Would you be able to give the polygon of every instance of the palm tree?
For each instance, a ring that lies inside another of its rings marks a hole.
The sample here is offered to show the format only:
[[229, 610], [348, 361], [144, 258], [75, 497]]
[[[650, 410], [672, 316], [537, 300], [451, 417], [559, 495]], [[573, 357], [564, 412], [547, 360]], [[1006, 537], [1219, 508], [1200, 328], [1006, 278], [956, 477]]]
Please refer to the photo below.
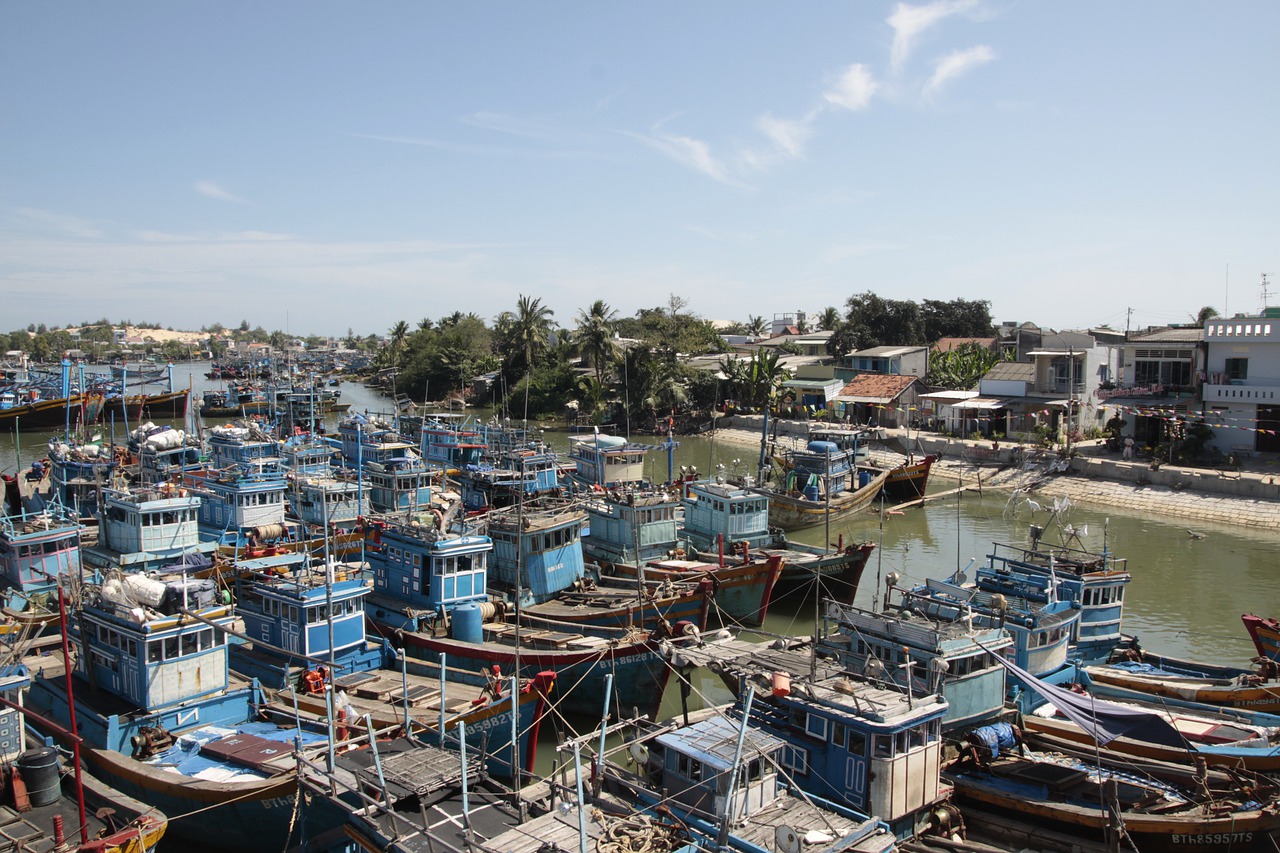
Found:
[[532, 368], [535, 357], [546, 350], [550, 333], [554, 325], [552, 319], [554, 312], [551, 308], [542, 304], [540, 298], [520, 295], [511, 328], [511, 343], [517, 351], [523, 355], [523, 368], [527, 372]]
[[1197, 325], [1202, 326], [1209, 320], [1220, 316], [1219, 312], [1214, 308], [1210, 306], [1203, 306], [1193, 318]]
[[825, 331], [834, 331], [840, 324], [842, 319], [839, 310], [832, 306], [828, 306], [821, 311], [816, 318], [816, 322], [819, 328]]
[[765, 319], [761, 316], [749, 315], [748, 319], [745, 325], [747, 334], [757, 338], [763, 336], [768, 328]]
[[390, 355], [393, 366], [398, 365], [400, 355], [408, 335], [409, 327], [406, 321], [400, 320], [394, 325], [390, 331], [390, 347], [391, 351]]
[[613, 331], [617, 313], [602, 300], [597, 300], [585, 311], [579, 311], [576, 335], [577, 343], [582, 354], [594, 368], [596, 383], [603, 383], [604, 368], [612, 359], [614, 354]]

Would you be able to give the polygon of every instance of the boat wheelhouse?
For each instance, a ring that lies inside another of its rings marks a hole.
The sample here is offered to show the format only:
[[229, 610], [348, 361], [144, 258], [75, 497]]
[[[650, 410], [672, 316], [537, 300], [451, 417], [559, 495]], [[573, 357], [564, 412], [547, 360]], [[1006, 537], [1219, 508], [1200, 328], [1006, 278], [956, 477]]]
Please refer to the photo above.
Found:
[[299, 474], [291, 477], [287, 498], [293, 515], [301, 521], [311, 526], [323, 528], [333, 525], [350, 527], [366, 512], [367, 506], [362, 485], [352, 477], [344, 476]]
[[285, 520], [285, 490], [287, 485], [277, 443], [255, 426], [226, 426], [212, 429], [209, 442], [210, 456], [208, 468], [187, 474], [185, 483], [191, 493], [200, 497], [199, 520], [202, 538], [221, 544], [246, 544], [251, 531], [283, 527]]
[[857, 462], [862, 450], [856, 439], [852, 439], [849, 446], [843, 447], [835, 441], [811, 440], [801, 449], [790, 450], [777, 460], [779, 467], [771, 484], [758, 486], [757, 490], [770, 498], [769, 515], [770, 523], [785, 530], [809, 527], [844, 518], [868, 507], [879, 494], [890, 472], [857, 469]]
[[294, 475], [303, 474], [323, 475], [331, 472], [339, 454], [337, 447], [327, 439], [312, 433], [305, 432], [299, 435], [290, 436], [281, 443], [280, 450], [283, 466], [287, 472]]
[[548, 601], [581, 581], [586, 573], [581, 534], [587, 516], [577, 505], [567, 501], [545, 499], [529, 504], [489, 513], [486, 518], [487, 531], [494, 544], [489, 584], [507, 593], [514, 602], [518, 597], [523, 605]]
[[644, 469], [647, 454], [656, 448], [652, 445], [631, 442], [622, 437], [596, 433], [592, 435], [570, 436], [569, 458], [574, 467], [571, 477], [580, 487], [588, 489], [614, 489], [637, 486], [645, 482]]
[[45, 606], [36, 602], [35, 598], [47, 598], [55, 589], [62, 575], [78, 577], [81, 573], [80, 524], [76, 513], [54, 501], [38, 512], [21, 511], [0, 516], [0, 577], [6, 590], [3, 594], [5, 608], [18, 612], [48, 612]]
[[104, 448], [100, 443], [82, 442], [73, 438], [61, 439], [54, 438], [49, 441], [50, 477], [55, 498], [59, 503], [75, 512], [80, 519], [87, 520], [95, 518], [97, 514], [99, 491], [111, 486], [117, 465], [111, 448]]
[[857, 678], [812, 657], [812, 650], [759, 648], [710, 663], [713, 669], [744, 705], [751, 686], [756, 692], [749, 708], [749, 722], [787, 743], [780, 764], [802, 791], [885, 820], [899, 839], [922, 834], [949, 794], [939, 778], [942, 761], [942, 722], [948, 710], [947, 700], [939, 693], [913, 694], [892, 684]]
[[100, 513], [98, 542], [83, 549], [83, 557], [88, 564], [101, 568], [151, 569], [179, 559], [190, 553], [212, 553], [217, 543], [201, 541], [198, 517], [201, 499], [184, 489], [164, 484], [127, 490], [104, 490]]
[[1122, 626], [1125, 589], [1132, 580], [1123, 560], [1104, 553], [1087, 560], [1073, 559], [1072, 553], [1055, 550], [1040, 551], [995, 543], [986, 564], [976, 569], [974, 581], [977, 586], [989, 592], [1041, 602], [1057, 599], [1069, 600], [1079, 605], [1080, 617], [1072, 634], [1073, 656], [1087, 662], [1105, 661], [1123, 639]]
[[573, 691], [559, 700], [559, 707], [568, 712], [598, 713], [603, 704], [606, 672], [615, 674], [614, 700], [625, 706], [655, 711], [669, 671], [657, 652], [657, 638], [642, 630], [576, 624], [516, 615], [487, 593], [487, 578], [492, 540], [487, 536], [443, 533], [435, 524], [389, 520], [378, 522], [377, 542], [366, 555], [374, 573], [374, 586], [367, 612], [371, 625], [380, 634], [402, 644], [409, 655], [430, 661], [445, 655], [453, 665], [473, 669], [498, 667], [501, 672], [531, 678], [543, 670], [552, 672], [563, 689]]
[[1013, 641], [1003, 628], [971, 624], [967, 621], [937, 621], [925, 619], [899, 607], [888, 606], [879, 612], [828, 601], [824, 615], [823, 650], [831, 652], [847, 670], [912, 691], [916, 695], [943, 694], [949, 707], [942, 723], [944, 731], [965, 728], [995, 718], [1005, 709], [1005, 669], [994, 657], [1012, 652]]
[[487, 445], [482, 436], [466, 424], [466, 415], [449, 413], [432, 413], [418, 429], [421, 454], [427, 465], [440, 470], [447, 471], [481, 463]]
[[957, 583], [958, 576], [947, 580], [929, 579], [924, 583], [908, 590], [901, 590], [901, 606], [928, 618], [952, 622], [973, 620], [978, 625], [999, 627], [1009, 632], [1014, 641], [1013, 661], [1020, 667], [1038, 677], [1045, 677], [1066, 667], [1071, 642], [1080, 614], [1079, 603], [1070, 600], [1034, 601], [1025, 598], [987, 591], [971, 584]]
[[678, 536], [678, 513], [680, 504], [678, 491], [659, 490], [631, 492], [624, 495], [598, 494], [582, 503], [588, 515], [588, 533], [583, 539], [583, 549], [587, 558], [602, 565], [619, 564], [641, 564], [652, 560], [670, 557], [681, 547]]

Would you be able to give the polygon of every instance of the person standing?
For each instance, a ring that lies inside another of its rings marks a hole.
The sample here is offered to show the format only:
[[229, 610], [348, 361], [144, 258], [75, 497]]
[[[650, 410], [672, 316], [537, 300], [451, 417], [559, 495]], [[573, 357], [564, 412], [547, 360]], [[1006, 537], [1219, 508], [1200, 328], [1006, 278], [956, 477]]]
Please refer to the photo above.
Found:
[[1133, 457], [1134, 440], [1132, 436], [1129, 436], [1124, 439], [1124, 448], [1122, 452], [1122, 460], [1131, 461]]

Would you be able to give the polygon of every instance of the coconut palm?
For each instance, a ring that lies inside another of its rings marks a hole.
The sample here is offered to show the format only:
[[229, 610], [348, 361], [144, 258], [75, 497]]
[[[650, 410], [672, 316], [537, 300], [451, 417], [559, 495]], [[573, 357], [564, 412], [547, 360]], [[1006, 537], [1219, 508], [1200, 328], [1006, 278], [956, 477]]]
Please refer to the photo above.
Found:
[[842, 320], [840, 313], [834, 306], [828, 306], [819, 313], [816, 320], [819, 329], [827, 331], [834, 331], [840, 324]]
[[766, 332], [768, 327], [765, 320], [762, 316], [750, 315], [745, 323], [746, 333], [754, 337], [762, 337]]
[[603, 383], [605, 367], [610, 363], [614, 355], [613, 332], [617, 313], [602, 300], [597, 300], [585, 311], [579, 311], [577, 328], [575, 338], [580, 352], [594, 368], [596, 383]]
[[1209, 320], [1220, 316], [1219, 312], [1214, 308], [1210, 306], [1203, 306], [1194, 317], [1194, 321], [1197, 325], [1202, 326]]
[[535, 358], [547, 349], [549, 337], [554, 325], [552, 318], [554, 310], [542, 304], [540, 298], [519, 295], [517, 307], [510, 329], [510, 345], [523, 356], [523, 369], [527, 372], [532, 368]]
[[408, 323], [403, 320], [399, 320], [391, 329], [389, 333], [390, 337], [390, 359], [393, 366], [398, 365], [409, 331]]

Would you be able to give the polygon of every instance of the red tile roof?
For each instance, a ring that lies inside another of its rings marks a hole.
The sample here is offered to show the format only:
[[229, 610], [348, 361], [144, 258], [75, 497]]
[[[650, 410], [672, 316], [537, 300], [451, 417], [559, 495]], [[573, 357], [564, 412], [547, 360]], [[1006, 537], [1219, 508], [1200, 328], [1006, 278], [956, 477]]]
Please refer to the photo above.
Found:
[[919, 379], [913, 375], [895, 375], [866, 373], [854, 377], [840, 392], [838, 396], [847, 397], [873, 398], [887, 400], [894, 400]]
[[994, 351], [997, 346], [997, 339], [993, 337], [949, 337], [939, 339], [933, 349], [939, 353], [943, 353], [948, 352], [967, 343], [977, 343], [983, 347]]

